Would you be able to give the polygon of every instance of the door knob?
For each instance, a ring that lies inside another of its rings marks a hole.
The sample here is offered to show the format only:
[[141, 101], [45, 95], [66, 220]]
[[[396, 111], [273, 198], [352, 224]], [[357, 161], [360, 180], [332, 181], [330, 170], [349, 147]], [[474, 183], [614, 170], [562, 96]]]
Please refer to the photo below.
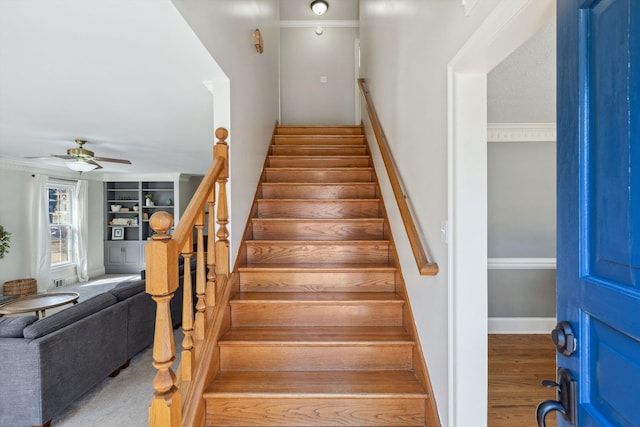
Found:
[[546, 387], [553, 387], [557, 389], [557, 400], [547, 400], [540, 403], [536, 410], [536, 419], [538, 427], [546, 427], [546, 423], [545, 419], [549, 412], [557, 411], [561, 413], [566, 421], [571, 425], [576, 425], [577, 419], [577, 391], [576, 382], [568, 369], [559, 367], [557, 377], [557, 382], [549, 380], [542, 381], [542, 385]]
[[563, 321], [556, 324], [555, 328], [552, 330], [551, 335], [552, 340], [558, 352], [566, 356], [571, 356], [576, 350], [576, 338], [570, 323], [566, 321]]

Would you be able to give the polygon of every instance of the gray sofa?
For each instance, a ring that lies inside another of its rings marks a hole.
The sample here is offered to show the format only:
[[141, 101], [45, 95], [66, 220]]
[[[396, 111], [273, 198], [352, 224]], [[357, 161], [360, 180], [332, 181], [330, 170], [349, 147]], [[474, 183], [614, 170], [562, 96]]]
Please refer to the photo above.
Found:
[[[35, 426], [46, 425], [72, 403], [111, 374], [115, 374], [128, 365], [130, 359], [153, 342], [156, 304], [145, 291], [145, 280], [138, 281], [121, 283], [109, 291], [98, 295], [39, 320], [33, 315], [8, 318], [0, 318], [0, 427]], [[182, 285], [171, 302], [172, 321], [175, 328], [181, 323], [182, 303]]]

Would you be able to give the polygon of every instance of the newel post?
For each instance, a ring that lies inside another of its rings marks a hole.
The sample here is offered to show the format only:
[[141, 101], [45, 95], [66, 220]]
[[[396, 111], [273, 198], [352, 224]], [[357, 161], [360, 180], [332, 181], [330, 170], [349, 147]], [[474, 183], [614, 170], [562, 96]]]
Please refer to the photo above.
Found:
[[218, 180], [219, 186], [217, 218], [218, 230], [216, 234], [217, 240], [215, 248], [216, 264], [216, 274], [221, 275], [228, 276], [230, 259], [229, 254], [229, 242], [228, 240], [229, 232], [226, 225], [229, 223], [226, 185], [228, 181], [229, 173], [228, 144], [225, 139], [228, 137], [228, 130], [219, 127], [216, 131], [216, 136], [218, 140], [214, 148], [214, 159], [220, 158], [224, 159], [224, 167]]
[[150, 217], [150, 225], [157, 233], [146, 247], [146, 290], [157, 304], [153, 350], [153, 366], [157, 369], [157, 373], [153, 381], [154, 393], [149, 410], [149, 425], [153, 427], [165, 426], [172, 427], [181, 425], [181, 396], [176, 384], [176, 376], [171, 367], [175, 359], [175, 348], [170, 309], [170, 302], [178, 286], [177, 248], [170, 235], [166, 234], [173, 224], [173, 219], [171, 215], [165, 212], [157, 212]]

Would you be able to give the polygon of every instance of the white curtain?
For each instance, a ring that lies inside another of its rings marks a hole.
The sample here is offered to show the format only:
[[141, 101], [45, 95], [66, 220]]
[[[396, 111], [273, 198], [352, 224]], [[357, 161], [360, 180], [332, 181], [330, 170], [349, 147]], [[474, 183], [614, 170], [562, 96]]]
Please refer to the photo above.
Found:
[[48, 176], [44, 175], [36, 175], [33, 191], [31, 215], [32, 230], [31, 243], [32, 247], [31, 268], [31, 275], [37, 280], [38, 286], [38, 291], [43, 291], [49, 288], [51, 284], [51, 242], [48, 212], [48, 193], [46, 190], [48, 180]]
[[75, 188], [73, 206], [73, 214], [77, 227], [74, 237], [74, 257], [76, 261], [77, 269], [77, 277], [80, 282], [84, 282], [88, 281], [87, 257], [88, 237], [88, 183], [86, 180], [78, 180]]

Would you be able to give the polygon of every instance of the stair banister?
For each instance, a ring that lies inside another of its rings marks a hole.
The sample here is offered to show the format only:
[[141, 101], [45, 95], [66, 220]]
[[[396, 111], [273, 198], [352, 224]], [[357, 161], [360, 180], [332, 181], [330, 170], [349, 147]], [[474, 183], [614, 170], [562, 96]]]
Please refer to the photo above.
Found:
[[[155, 212], [150, 219], [150, 226], [156, 233], [146, 247], [146, 290], [157, 304], [153, 350], [153, 366], [158, 370], [152, 385], [155, 391], [149, 409], [149, 425], [154, 427], [163, 426], [182, 426], [183, 398], [192, 394], [188, 388], [198, 371], [196, 363], [201, 352], [210, 317], [216, 304], [217, 287], [227, 283], [226, 277], [229, 272], [228, 213], [226, 195], [226, 184], [228, 180], [228, 147], [226, 140], [229, 131], [219, 127], [215, 133], [218, 140], [213, 151], [214, 161], [184, 212], [173, 233], [169, 234], [173, 224], [173, 216], [166, 212]], [[176, 354], [170, 308], [170, 302], [179, 286], [178, 259], [181, 254], [184, 258], [183, 309], [182, 325], [184, 336], [179, 379], [171, 368]], [[196, 255], [196, 309], [194, 314], [192, 296], [193, 288], [190, 259]], [[218, 187], [218, 210], [214, 210], [216, 199], [216, 183]], [[205, 222], [208, 227], [207, 245], [204, 240]], [[196, 250], [194, 255], [193, 241], [194, 229], [196, 236]], [[218, 231], [214, 232], [217, 221]]]
[[396, 166], [387, 140], [370, 95], [365, 78], [358, 79], [360, 89], [365, 101], [368, 114], [381, 154], [394, 194], [407, 234], [417, 266], [418, 270], [421, 275], [436, 275], [439, 269], [437, 263], [429, 261], [426, 251], [407, 202], [406, 199], [398, 170]]

